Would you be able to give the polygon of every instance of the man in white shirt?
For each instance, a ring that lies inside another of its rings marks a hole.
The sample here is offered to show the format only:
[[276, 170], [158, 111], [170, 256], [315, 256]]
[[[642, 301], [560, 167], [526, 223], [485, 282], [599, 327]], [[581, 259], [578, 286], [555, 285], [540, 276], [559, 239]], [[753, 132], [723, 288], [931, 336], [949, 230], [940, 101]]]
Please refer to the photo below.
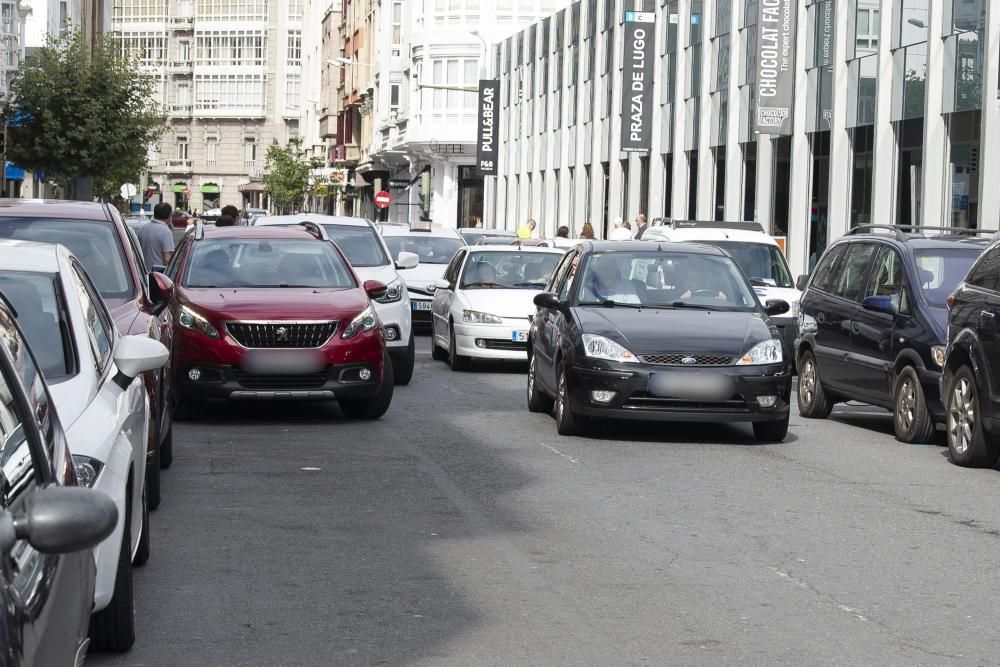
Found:
[[614, 258], [609, 256], [597, 256], [589, 268], [582, 290], [581, 299], [586, 302], [597, 302], [602, 303], [606, 301], [628, 304], [640, 304], [641, 301], [634, 285], [629, 281], [623, 279], [619, 268]]
[[628, 224], [619, 217], [616, 221], [614, 228], [609, 235], [609, 240], [616, 240], [620, 241], [625, 240], [632, 240], [632, 234]]

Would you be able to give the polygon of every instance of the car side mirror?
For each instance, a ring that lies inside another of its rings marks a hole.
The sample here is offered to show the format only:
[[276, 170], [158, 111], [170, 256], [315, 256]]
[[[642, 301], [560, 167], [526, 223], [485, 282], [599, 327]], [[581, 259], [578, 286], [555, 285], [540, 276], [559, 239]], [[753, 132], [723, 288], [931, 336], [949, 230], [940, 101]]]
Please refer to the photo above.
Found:
[[163, 273], [165, 274], [167, 270], [167, 266], [163, 265], [153, 265], [151, 268], [151, 272], [158, 273]]
[[71, 553], [94, 547], [111, 534], [117, 523], [118, 513], [115, 503], [108, 495], [94, 489], [79, 487], [52, 487], [38, 489], [26, 497], [21, 511], [15, 514], [0, 512], [0, 550], [7, 555], [19, 539], [27, 540], [38, 552], [50, 554]]
[[169, 352], [163, 344], [144, 335], [132, 335], [119, 338], [115, 345], [113, 356], [115, 364], [119, 371], [115, 381], [124, 389], [136, 377], [145, 372], [158, 369], [167, 364], [169, 357]]
[[785, 314], [790, 310], [790, 306], [786, 301], [778, 299], [767, 300], [765, 308], [767, 316], [777, 316]]
[[419, 264], [419, 256], [415, 253], [404, 251], [400, 251], [397, 257], [396, 264], [396, 268], [406, 270], [416, 268]]
[[809, 278], [809, 274], [804, 274], [797, 277], [795, 284], [796, 289], [800, 291], [804, 291], [808, 283]]
[[861, 306], [866, 310], [892, 315], [896, 314], [896, 306], [892, 296], [871, 296], [864, 299]]
[[154, 272], [148, 273], [148, 291], [150, 303], [154, 314], [158, 315], [168, 306], [174, 295], [175, 289], [173, 281], [167, 276], [161, 272]]
[[435, 290], [441, 289], [443, 290], [447, 290], [451, 289], [451, 284], [448, 280], [442, 279], [436, 279], [433, 284]]
[[559, 299], [558, 295], [550, 292], [542, 292], [535, 295], [533, 301], [536, 307], [545, 309], [558, 310], [562, 310], [565, 306], [564, 302]]
[[377, 300], [384, 297], [388, 289], [386, 285], [380, 281], [374, 280], [368, 280], [364, 282], [363, 287], [370, 299]]

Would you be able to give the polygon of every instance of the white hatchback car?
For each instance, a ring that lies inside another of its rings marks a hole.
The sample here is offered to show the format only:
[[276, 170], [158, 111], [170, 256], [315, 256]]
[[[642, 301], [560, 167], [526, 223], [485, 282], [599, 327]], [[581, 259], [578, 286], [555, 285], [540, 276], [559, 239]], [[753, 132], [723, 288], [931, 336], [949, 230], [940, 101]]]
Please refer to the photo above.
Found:
[[146, 451], [151, 427], [149, 398], [140, 374], [166, 365], [169, 352], [164, 345], [145, 336], [120, 336], [103, 301], [80, 263], [62, 246], [8, 240], [0, 242], [0, 291], [10, 303], [42, 371], [67, 438], [80, 485], [96, 488], [111, 497], [118, 507], [118, 521], [114, 532], [94, 549], [97, 572], [91, 632], [92, 645], [99, 650], [127, 650], [134, 642], [134, 612], [130, 566], [143, 564], [149, 557], [149, 532], [145, 480]]
[[672, 221], [666, 225], [649, 227], [643, 234], [643, 241], [695, 242], [719, 247], [729, 253], [750, 281], [761, 302], [774, 299], [786, 301], [791, 307], [786, 315], [771, 317], [786, 344], [790, 355], [794, 349], [799, 305], [802, 292], [796, 288], [784, 254], [775, 239], [766, 233], [758, 222], [744, 222]]
[[309, 213], [303, 214], [260, 217], [254, 222], [254, 226], [269, 225], [293, 226], [306, 222], [313, 222], [322, 226], [344, 254], [362, 281], [377, 280], [388, 286], [385, 296], [375, 300], [375, 308], [385, 330], [386, 346], [393, 363], [395, 385], [408, 385], [413, 373], [415, 354], [410, 300], [406, 286], [398, 271], [416, 268], [419, 264], [418, 255], [406, 252], [399, 253], [394, 259], [384, 241], [371, 222], [364, 218], [333, 216]]
[[379, 229], [392, 255], [397, 256], [403, 252], [412, 252], [419, 256], [419, 265], [411, 269], [402, 269], [398, 272], [406, 284], [410, 299], [412, 311], [412, 322], [415, 327], [430, 328], [432, 323], [431, 306], [437, 281], [442, 278], [447, 267], [458, 250], [465, 245], [465, 241], [455, 229], [411, 230], [407, 225], [379, 225]]
[[533, 301], [535, 295], [543, 291], [558, 263], [565, 254], [563, 250], [537, 247], [475, 246], [460, 249], [437, 284], [433, 301], [432, 357], [437, 360], [448, 360], [452, 370], [462, 370], [467, 367], [470, 358], [527, 361], [527, 335], [536, 310]]

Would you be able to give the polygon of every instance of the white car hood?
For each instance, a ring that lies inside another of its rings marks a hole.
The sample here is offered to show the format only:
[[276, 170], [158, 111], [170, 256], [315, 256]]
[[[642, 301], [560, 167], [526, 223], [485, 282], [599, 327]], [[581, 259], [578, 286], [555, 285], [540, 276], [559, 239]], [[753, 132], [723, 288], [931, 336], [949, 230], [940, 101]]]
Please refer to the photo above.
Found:
[[422, 263], [413, 269], [399, 270], [399, 274], [406, 284], [408, 288], [415, 288], [422, 291], [427, 291], [427, 287], [437, 280], [442, 279], [449, 264], [442, 264]]
[[356, 273], [362, 282], [369, 280], [376, 280], [382, 282], [387, 285], [391, 284], [396, 279], [398, 275], [395, 268], [391, 263], [386, 265], [373, 267], [353, 267]]
[[85, 376], [79, 374], [73, 377], [60, 382], [49, 384], [49, 392], [63, 428], [68, 431], [79, 418], [91, 401], [93, 389]]
[[461, 294], [469, 309], [496, 315], [505, 318], [523, 319], [533, 316], [536, 311], [533, 299], [542, 290], [528, 289], [477, 289], [473, 290], [465, 290]]

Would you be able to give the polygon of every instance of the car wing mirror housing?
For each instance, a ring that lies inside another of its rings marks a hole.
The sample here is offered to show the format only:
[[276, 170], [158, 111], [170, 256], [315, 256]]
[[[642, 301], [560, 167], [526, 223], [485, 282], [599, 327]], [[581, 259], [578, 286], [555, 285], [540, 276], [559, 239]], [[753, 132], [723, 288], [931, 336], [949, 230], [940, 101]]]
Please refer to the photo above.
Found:
[[175, 290], [174, 282], [163, 273], [158, 271], [154, 271], [148, 274], [148, 292], [150, 301], [154, 314], [159, 315], [169, 304], [173, 298]]
[[442, 279], [436, 279], [433, 284], [436, 291], [438, 289], [447, 290], [451, 289], [451, 284], [448, 280]]
[[132, 335], [119, 338], [115, 345], [113, 358], [118, 371], [115, 381], [122, 389], [126, 388], [131, 381], [142, 373], [158, 369], [166, 365], [169, 359], [169, 352], [163, 344], [144, 335]]
[[0, 549], [7, 555], [18, 540], [26, 540], [40, 552], [50, 554], [71, 553], [94, 547], [111, 534], [118, 521], [118, 512], [114, 501], [107, 495], [94, 489], [79, 487], [51, 487], [37, 489], [26, 498], [20, 511], [15, 513], [0, 512]]
[[549, 292], [542, 292], [534, 296], [533, 301], [536, 307], [540, 308], [558, 310], [563, 310], [565, 307], [565, 302], [561, 301], [556, 294]]
[[419, 256], [415, 253], [404, 251], [400, 251], [397, 257], [396, 264], [396, 268], [406, 270], [416, 268], [419, 264]]
[[384, 297], [388, 289], [386, 285], [380, 281], [374, 280], [368, 280], [364, 282], [363, 287], [369, 298], [376, 300]]
[[885, 295], [881, 296], [874, 296], [866, 297], [862, 303], [862, 307], [866, 310], [892, 315], [896, 314], [896, 305], [892, 296]]
[[798, 276], [796, 280], [795, 285], [796, 289], [800, 291], [804, 291], [808, 283], [809, 277], [806, 273]]
[[790, 306], [787, 301], [778, 299], [767, 300], [765, 309], [768, 316], [777, 316], [785, 314], [790, 310]]

